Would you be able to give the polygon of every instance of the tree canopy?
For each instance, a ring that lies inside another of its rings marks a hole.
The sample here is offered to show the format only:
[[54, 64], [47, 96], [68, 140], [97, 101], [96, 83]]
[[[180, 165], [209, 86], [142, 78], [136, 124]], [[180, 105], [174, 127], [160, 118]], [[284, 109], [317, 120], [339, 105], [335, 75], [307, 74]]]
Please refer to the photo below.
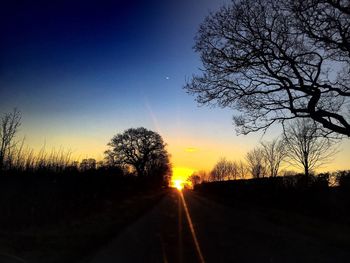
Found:
[[139, 177], [162, 177], [162, 178], [170, 172], [169, 156], [166, 150], [166, 145], [163, 141], [162, 137], [157, 133], [141, 127], [142, 128], [131, 128], [121, 133], [114, 136], [108, 144], [111, 148], [106, 151], [107, 158], [110, 164], [123, 166], [134, 170]]
[[296, 118], [310, 118], [323, 126], [327, 132], [333, 132], [350, 137], [350, 111], [349, 107], [350, 89], [350, 1], [340, 0], [245, 0], [243, 1], [234, 1], [229, 5], [221, 8], [218, 12], [210, 14], [201, 25], [196, 38], [195, 51], [199, 53], [203, 64], [202, 74], [194, 76], [184, 87], [189, 93], [195, 95], [199, 104], [208, 104], [231, 108], [240, 112], [233, 117], [238, 133], [245, 134], [267, 128], [273, 124]]

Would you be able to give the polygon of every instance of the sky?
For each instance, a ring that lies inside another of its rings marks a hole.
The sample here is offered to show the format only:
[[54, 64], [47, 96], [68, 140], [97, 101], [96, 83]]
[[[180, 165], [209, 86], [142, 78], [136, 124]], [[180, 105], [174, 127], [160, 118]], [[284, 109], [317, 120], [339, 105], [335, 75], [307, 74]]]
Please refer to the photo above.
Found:
[[[242, 160], [247, 151], [257, 146], [260, 140], [268, 140], [279, 135], [280, 127], [273, 127], [263, 138], [261, 133], [237, 136], [232, 123], [232, 111], [225, 109], [199, 107], [191, 96], [186, 93], [183, 87], [193, 74], [199, 73], [201, 66], [199, 55], [193, 51], [194, 38], [200, 24], [208, 14], [229, 1], [221, 0], [136, 1], [132, 0], [62, 1], [8, 1], [0, 6], [0, 94], [1, 100], [0, 113], [9, 112], [16, 106], [22, 113], [20, 136], [25, 136], [27, 145], [37, 150], [45, 145], [45, 149], [62, 148], [72, 151], [74, 159], [91, 158], [101, 159], [109, 141], [114, 135], [132, 127], [145, 127], [159, 132], [167, 144], [173, 166], [183, 171], [208, 170], [222, 157], [232, 160]], [[332, 164], [327, 169], [349, 169], [350, 144], [348, 139], [340, 147], [340, 151]]]

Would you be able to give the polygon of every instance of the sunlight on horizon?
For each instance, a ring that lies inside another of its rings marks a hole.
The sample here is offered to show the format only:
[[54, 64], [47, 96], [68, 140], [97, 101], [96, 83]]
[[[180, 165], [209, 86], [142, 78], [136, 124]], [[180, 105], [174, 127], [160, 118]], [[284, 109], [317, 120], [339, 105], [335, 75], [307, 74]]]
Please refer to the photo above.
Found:
[[187, 180], [189, 176], [191, 176], [195, 171], [196, 170], [186, 167], [174, 167], [173, 170], [173, 174], [171, 180], [171, 186], [176, 188], [180, 190], [186, 185], [188, 184]]
[[183, 188], [183, 181], [181, 180], [174, 180], [173, 183], [175, 188], [176, 188], [181, 191]]

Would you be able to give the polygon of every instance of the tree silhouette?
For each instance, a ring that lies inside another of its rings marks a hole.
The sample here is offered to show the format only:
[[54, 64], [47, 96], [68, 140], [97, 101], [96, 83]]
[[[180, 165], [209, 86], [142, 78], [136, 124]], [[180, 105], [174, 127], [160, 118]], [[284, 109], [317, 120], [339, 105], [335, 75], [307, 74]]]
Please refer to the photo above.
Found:
[[239, 162], [238, 164], [237, 162], [238, 177], [242, 178], [242, 179], [246, 178], [249, 173], [249, 168], [244, 162], [240, 161]]
[[261, 178], [265, 177], [266, 173], [266, 167], [265, 162], [264, 153], [263, 149], [259, 148], [255, 148], [247, 153], [246, 158], [247, 163], [249, 168], [249, 170], [253, 178]]
[[339, 59], [343, 57], [350, 57], [350, 46], [349, 27], [350, 5], [349, 1], [337, 0], [294, 0], [289, 3], [295, 16], [299, 30], [307, 34], [311, 39], [315, 45], [320, 46], [330, 55], [335, 59]]
[[120, 134], [115, 135], [107, 145], [112, 148], [106, 151], [106, 156], [111, 163], [128, 167], [136, 172], [139, 177], [150, 177], [164, 179], [170, 170], [169, 157], [165, 147], [166, 146], [161, 136], [158, 133], [142, 128], [131, 128]]
[[0, 138], [0, 170], [2, 170], [4, 166], [6, 159], [9, 154], [11, 149], [15, 146], [14, 141], [15, 136], [18, 131], [18, 129], [21, 124], [21, 114], [16, 108], [12, 111], [14, 112], [4, 114], [2, 118], [1, 117]]
[[241, 115], [234, 116], [237, 132], [245, 134], [270, 127], [274, 123], [282, 123], [287, 120], [297, 118], [310, 118], [321, 124], [327, 132], [333, 132], [350, 137], [350, 117], [347, 113], [347, 106], [350, 96], [350, 79], [348, 74], [350, 66], [350, 7], [348, 1], [322, 0], [291, 0], [287, 1], [271, 0], [247, 0], [245, 1], [233, 1], [231, 5], [223, 7], [216, 13], [209, 15], [201, 25], [196, 38], [195, 51], [200, 54], [203, 65], [203, 74], [195, 76], [184, 86], [188, 93], [196, 95], [198, 103], [232, 108], [239, 111]]
[[261, 144], [264, 158], [266, 166], [267, 171], [269, 172], [269, 176], [274, 177], [278, 176], [279, 169], [282, 162], [286, 155], [285, 148], [282, 140], [275, 139], [269, 142], [262, 142]]
[[226, 160], [226, 158], [221, 158], [215, 165], [212, 170], [210, 174], [211, 180], [214, 181], [221, 181], [228, 180], [237, 179], [238, 173], [238, 169], [236, 164], [237, 163]]
[[95, 159], [91, 158], [87, 159], [83, 159], [80, 164], [80, 169], [81, 171], [96, 170], [96, 167], [97, 163]]
[[201, 183], [201, 178], [198, 174], [194, 173], [188, 177], [186, 181], [190, 183], [193, 188], [196, 185]]
[[194, 172], [190, 177], [190, 181], [192, 176], [195, 176], [195, 178], [199, 177], [199, 183], [206, 182], [210, 181], [210, 177], [211, 177], [210, 173], [206, 172], [208, 171], [202, 170], [201, 170]]
[[306, 176], [309, 177], [310, 171], [318, 167], [329, 160], [336, 152], [336, 141], [329, 138], [324, 137], [322, 133], [315, 123], [311, 120], [301, 119], [303, 120], [296, 120], [287, 127], [284, 132], [284, 146], [288, 162], [295, 166], [303, 168]]

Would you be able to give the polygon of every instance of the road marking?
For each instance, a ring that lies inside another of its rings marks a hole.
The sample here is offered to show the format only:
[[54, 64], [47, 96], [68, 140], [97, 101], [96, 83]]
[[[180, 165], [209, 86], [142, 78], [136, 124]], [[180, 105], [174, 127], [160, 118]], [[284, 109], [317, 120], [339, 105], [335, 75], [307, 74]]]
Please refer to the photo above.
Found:
[[192, 236], [196, 249], [200, 262], [201, 263], [205, 263], [205, 261], [199, 244], [195, 231], [190, 214], [188, 209], [187, 204], [184, 198], [182, 191], [178, 191], [182, 201], [184, 208], [186, 216], [189, 226]]

